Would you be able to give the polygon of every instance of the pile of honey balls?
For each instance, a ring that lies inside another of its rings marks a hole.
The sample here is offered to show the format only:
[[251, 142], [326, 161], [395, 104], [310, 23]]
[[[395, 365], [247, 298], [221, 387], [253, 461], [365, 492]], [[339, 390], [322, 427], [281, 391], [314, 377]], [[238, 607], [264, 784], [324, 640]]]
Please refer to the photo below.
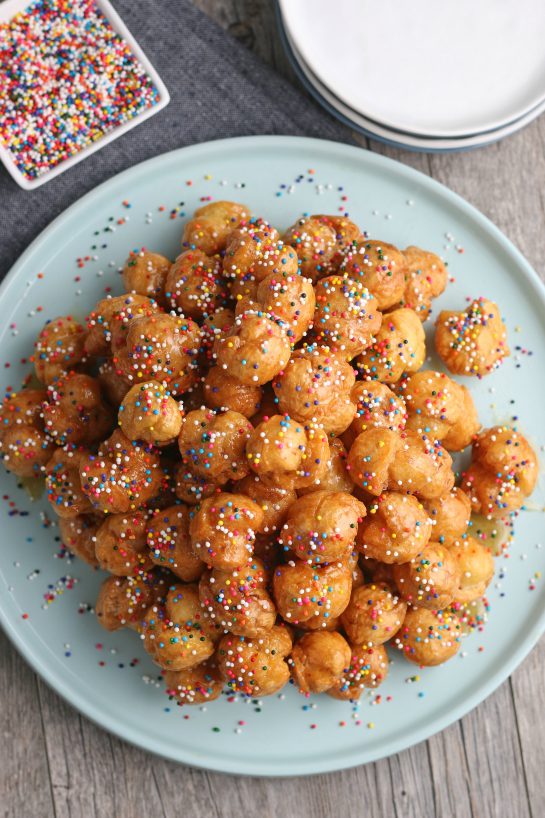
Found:
[[[486, 544], [471, 535], [470, 514], [499, 519], [515, 515], [535, 488], [538, 466], [534, 451], [519, 430], [505, 426], [482, 429], [470, 391], [445, 373], [422, 368], [426, 357], [423, 323], [448, 282], [446, 267], [438, 256], [412, 245], [404, 250], [366, 236], [349, 218], [321, 215], [301, 218], [283, 234], [240, 204], [220, 201], [202, 206], [184, 226], [181, 253], [174, 262], [145, 248], [131, 253], [122, 271], [125, 294], [100, 300], [83, 325], [68, 315], [47, 322], [35, 343], [34, 362], [39, 387], [8, 394], [1, 409], [0, 448], [5, 468], [22, 478], [44, 476], [48, 500], [58, 516], [63, 544], [87, 563], [108, 572], [96, 601], [96, 614], [105, 629], [133, 628], [162, 672], [169, 695], [181, 704], [199, 704], [217, 698], [224, 688], [253, 698], [275, 694], [291, 679], [303, 694], [325, 692], [338, 699], [357, 700], [365, 689], [378, 687], [388, 674], [387, 644], [417, 666], [437, 665], [451, 659], [461, 647], [464, 612], [484, 595], [494, 573], [494, 559]], [[480, 297], [463, 310], [438, 313], [434, 345], [447, 370], [456, 375], [487, 377], [509, 353], [505, 328], [496, 304]], [[471, 463], [456, 486], [451, 454], [471, 446]]]

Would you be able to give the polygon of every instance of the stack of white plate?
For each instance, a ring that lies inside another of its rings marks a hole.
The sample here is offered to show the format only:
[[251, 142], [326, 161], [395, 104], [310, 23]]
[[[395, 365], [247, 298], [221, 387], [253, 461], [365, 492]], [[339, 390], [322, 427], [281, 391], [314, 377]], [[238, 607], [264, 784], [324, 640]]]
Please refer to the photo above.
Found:
[[278, 0], [278, 17], [284, 44], [300, 79], [321, 104], [342, 121], [369, 136], [400, 147], [424, 151], [453, 151], [478, 147], [501, 139], [525, 126], [545, 110], [545, 0]]

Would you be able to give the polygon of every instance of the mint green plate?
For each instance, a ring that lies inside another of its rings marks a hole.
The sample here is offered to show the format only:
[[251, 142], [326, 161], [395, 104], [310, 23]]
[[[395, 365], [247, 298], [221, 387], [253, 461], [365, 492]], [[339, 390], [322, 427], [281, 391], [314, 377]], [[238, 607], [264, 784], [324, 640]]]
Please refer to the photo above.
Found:
[[[358, 708], [320, 695], [306, 700], [290, 685], [283, 695], [257, 702], [223, 698], [203, 708], [180, 708], [170, 703], [158, 681], [158, 670], [147, 658], [135, 633], [104, 633], [90, 611], [102, 576], [76, 560], [59, 557], [58, 531], [44, 499], [33, 502], [15, 479], [1, 471], [0, 480], [3, 503], [0, 569], [0, 615], [5, 630], [35, 670], [60, 694], [92, 720], [134, 744], [180, 762], [226, 772], [259, 775], [296, 775], [331, 771], [371, 761], [411, 746], [453, 722], [479, 703], [507, 678], [536, 642], [545, 625], [545, 580], [534, 578], [539, 570], [545, 578], [545, 550], [538, 547], [543, 533], [543, 516], [530, 509], [519, 517], [510, 559], [500, 558], [490, 592], [490, 618], [483, 632], [474, 633], [463, 642], [463, 654], [444, 666], [420, 671], [396, 655], [388, 678], [379, 691], [362, 700]], [[304, 212], [337, 213], [346, 210], [370, 235], [399, 245], [416, 244], [443, 254], [455, 279], [436, 306], [460, 308], [467, 296], [487, 295], [499, 303], [504, 313], [513, 354], [497, 372], [471, 384], [483, 424], [489, 425], [520, 416], [520, 426], [538, 449], [543, 440], [545, 300], [543, 286], [522, 256], [488, 220], [448, 189], [409, 168], [364, 150], [324, 141], [272, 136], [228, 140], [199, 145], [158, 157], [117, 176], [80, 200], [52, 223], [19, 260], [0, 289], [2, 386], [18, 386], [30, 365], [23, 363], [44, 320], [67, 312], [83, 317], [108, 287], [121, 293], [119, 269], [130, 249], [144, 245], [174, 257], [178, 250], [184, 215], [209, 198], [239, 199], [283, 229]], [[532, 510], [543, 507], [543, 492], [540, 486], [529, 504]]]

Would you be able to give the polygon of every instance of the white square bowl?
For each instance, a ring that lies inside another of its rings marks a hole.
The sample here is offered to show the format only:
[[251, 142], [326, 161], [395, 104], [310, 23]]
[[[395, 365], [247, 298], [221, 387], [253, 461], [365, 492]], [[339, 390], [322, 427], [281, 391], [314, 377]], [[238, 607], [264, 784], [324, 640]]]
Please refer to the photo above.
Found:
[[[34, 179], [28, 179], [17, 167], [8, 148], [0, 143], [0, 160], [19, 186], [27, 190], [34, 190], [70, 168], [164, 108], [170, 101], [169, 92], [156, 71], [130, 32], [108, 0], [96, 0], [96, 4], [117, 34], [126, 41], [132, 53], [144, 68], [159, 93], [159, 102], [113, 129], [95, 142], [83, 148], [74, 155], [64, 160], [55, 167]], [[9, 21], [18, 13], [27, 9], [33, 0], [0, 0], [0, 23]]]

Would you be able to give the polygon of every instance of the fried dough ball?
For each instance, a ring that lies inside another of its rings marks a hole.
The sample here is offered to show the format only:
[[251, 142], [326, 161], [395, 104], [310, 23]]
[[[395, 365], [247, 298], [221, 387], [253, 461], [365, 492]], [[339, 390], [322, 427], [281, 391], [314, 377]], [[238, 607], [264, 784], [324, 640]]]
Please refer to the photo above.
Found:
[[223, 492], [215, 496], [205, 499], [196, 510], [190, 522], [190, 534], [194, 553], [212, 568], [230, 571], [246, 564], [248, 559], [252, 554], [255, 535], [262, 523], [263, 513], [260, 507], [252, 500], [240, 494]]
[[137, 251], [131, 251], [122, 271], [122, 275], [124, 286], [127, 292], [134, 292], [147, 297], [155, 299], [158, 303], [163, 303], [164, 299], [163, 293], [168, 272], [171, 266], [171, 261], [163, 255], [149, 251], [145, 247]]
[[190, 511], [187, 506], [179, 504], [157, 511], [147, 523], [146, 532], [147, 545], [150, 550], [150, 558], [157, 565], [167, 568], [180, 579], [185, 582], [193, 582], [199, 579], [206, 565], [193, 553], [189, 531], [190, 517]]
[[206, 498], [222, 490], [217, 484], [210, 481], [205, 478], [195, 474], [187, 464], [180, 463], [174, 472], [175, 490], [175, 495], [181, 500], [189, 505], [196, 505]]
[[368, 508], [369, 513], [359, 526], [356, 544], [362, 555], [389, 564], [410, 562], [428, 544], [432, 531], [432, 524], [424, 505], [412, 495], [388, 490], [378, 497]]
[[357, 408], [355, 417], [350, 428], [356, 435], [371, 428], [386, 428], [401, 432], [405, 427], [407, 416], [407, 409], [403, 397], [395, 394], [387, 385], [377, 381], [357, 381], [351, 392], [351, 400], [355, 403]]
[[493, 302], [480, 298], [475, 300], [463, 311], [442, 311], [436, 321], [435, 344], [437, 352], [449, 370], [454, 374], [481, 377], [495, 370], [510, 353], [508, 345], [506, 328], [502, 321], [498, 306]]
[[244, 384], [232, 377], [219, 366], [212, 366], [204, 378], [204, 396], [207, 406], [213, 409], [230, 409], [248, 418], [252, 417], [260, 409], [263, 392], [262, 387], [252, 384]]
[[141, 627], [144, 647], [155, 663], [165, 670], [177, 671], [193, 667], [210, 658], [215, 651], [215, 643], [220, 634], [209, 619], [200, 602], [197, 584], [175, 584], [170, 587], [164, 605], [154, 605], [148, 609]]
[[347, 607], [341, 615], [341, 622], [351, 644], [358, 645], [376, 646], [384, 643], [391, 639], [398, 631], [404, 620], [407, 608], [406, 603], [385, 583], [373, 583], [362, 585], [352, 591], [350, 601]]
[[231, 232], [227, 240], [223, 262], [224, 273], [234, 282], [251, 282], [256, 285], [272, 272], [282, 270], [288, 273], [296, 273], [298, 269], [298, 262], [297, 255], [293, 249], [282, 242], [276, 229], [260, 219], [252, 220], [247, 224]]
[[117, 407], [123, 400], [123, 399], [131, 387], [132, 383], [125, 375], [123, 370], [117, 366], [112, 359], [106, 359], [99, 369], [98, 379], [103, 393], [106, 397], [109, 403]]
[[63, 446], [68, 443], [86, 445], [102, 440], [112, 429], [114, 421], [112, 410], [103, 402], [99, 380], [88, 375], [71, 372], [48, 387], [46, 400], [43, 405], [43, 413], [46, 432], [54, 439], [57, 445]]
[[55, 449], [55, 445], [45, 432], [42, 405], [47, 396], [46, 390], [38, 389], [24, 389], [19, 392], [11, 392], [7, 394], [0, 409], [0, 455], [5, 469], [24, 479], [39, 476], [50, 459]]
[[404, 372], [415, 372], [420, 369], [424, 362], [426, 353], [424, 331], [419, 318], [413, 310], [402, 308], [393, 311], [384, 316], [381, 326], [372, 345], [367, 348], [356, 360], [356, 366], [367, 380], [378, 380], [384, 383], [395, 383], [400, 379]]
[[98, 562], [95, 551], [95, 541], [96, 533], [101, 523], [101, 519], [95, 515], [91, 514], [80, 514], [76, 516], [68, 518], [60, 518], [58, 523], [62, 544], [73, 554], [94, 568], [98, 567]]
[[408, 413], [407, 428], [428, 435], [441, 441], [445, 448], [450, 451], [460, 451], [468, 446], [480, 427], [477, 411], [469, 390], [456, 382], [443, 373], [427, 370], [421, 370], [403, 379], [399, 384], [399, 391], [403, 395]]
[[463, 479], [462, 488], [468, 495], [474, 512], [493, 517], [502, 517], [521, 508], [528, 497], [532, 494], [537, 482], [539, 466], [535, 452], [524, 436], [515, 429], [505, 426], [496, 426], [482, 431], [473, 441], [472, 452], [472, 462]]
[[[260, 282], [256, 290], [255, 301], [261, 309], [285, 323], [287, 335], [292, 345], [300, 341], [312, 324], [316, 302], [314, 289], [311, 280], [295, 272], [290, 273], [281, 270], [270, 274]], [[236, 314], [240, 314], [240, 310], [237, 305]]]
[[406, 267], [404, 292], [399, 306], [406, 307], [414, 310], [422, 322], [427, 319], [431, 310], [432, 300], [440, 295], [446, 288], [448, 277], [446, 267], [440, 257], [431, 252], [423, 250], [415, 246], [409, 246], [403, 251]]
[[240, 636], [255, 637], [270, 631], [276, 621], [276, 609], [267, 589], [268, 576], [264, 565], [259, 559], [252, 557], [247, 564], [233, 571], [227, 572], [216, 568], [203, 574], [199, 584], [200, 600], [211, 618], [223, 629]]
[[468, 496], [458, 487], [454, 487], [450, 493], [440, 498], [433, 500], [424, 501], [423, 505], [426, 512], [431, 520], [433, 528], [433, 540], [448, 547], [462, 538], [469, 525], [471, 510], [471, 502]]
[[146, 296], [135, 293], [126, 293], [115, 297], [109, 296], [99, 301], [87, 319], [87, 333], [85, 339], [85, 351], [88, 356], [94, 357], [111, 355], [112, 332], [116, 333], [116, 339], [121, 340], [121, 336], [125, 333], [129, 321], [139, 316], [156, 314], [160, 309], [158, 303]]
[[198, 249], [210, 256], [214, 255], [225, 249], [229, 237], [232, 231], [248, 220], [250, 215], [248, 210], [245, 206], [238, 203], [226, 201], [216, 201], [203, 206], [195, 210], [194, 216], [186, 224], [183, 231], [182, 244], [183, 248]]
[[320, 424], [326, 433], [335, 436], [345, 431], [353, 420], [356, 408], [350, 396], [355, 380], [355, 373], [350, 364], [337, 357], [328, 347], [312, 347], [294, 352], [289, 362], [273, 381], [273, 388], [278, 400], [279, 411], [301, 422], [312, 422]]
[[117, 576], [132, 576], [141, 571], [148, 571], [153, 565], [147, 546], [146, 537], [147, 514], [140, 511], [108, 515], [99, 528], [96, 534], [95, 550], [97, 559], [101, 568]]
[[364, 690], [369, 688], [373, 689], [379, 687], [388, 675], [389, 661], [387, 653], [383, 645], [369, 647], [363, 646], [352, 646], [350, 666], [326, 693], [336, 699], [356, 701], [360, 698]]
[[343, 673], [349, 668], [351, 656], [350, 647], [344, 638], [337, 632], [317, 631], [307, 633], [294, 645], [291, 656], [292, 675], [300, 691], [304, 693], [321, 693], [331, 688], [341, 677]]
[[34, 345], [34, 363], [37, 379], [46, 385], [51, 384], [85, 360], [85, 345], [86, 335], [85, 328], [71, 316], [63, 316], [48, 321], [40, 333]]
[[337, 235], [333, 227], [314, 217], [300, 219], [285, 232], [283, 239], [285, 243], [295, 248], [300, 262], [300, 273], [315, 282], [321, 275], [327, 274], [329, 264], [337, 250]]
[[164, 314], [158, 314], [150, 317], [145, 316], [132, 320], [129, 325], [126, 342], [131, 375], [135, 380], [140, 378], [157, 380], [168, 386], [172, 396], [180, 395], [196, 381], [196, 358], [200, 345], [200, 328], [191, 320], [183, 317]]
[[489, 550], [472, 537], [468, 537], [452, 545], [449, 552], [455, 560], [459, 570], [459, 582], [454, 594], [454, 602], [463, 604], [475, 601], [483, 596], [494, 574], [494, 560]]
[[45, 467], [45, 480], [46, 496], [53, 509], [58, 516], [64, 518], [69, 518], [88, 513], [92, 511], [91, 502], [82, 488], [80, 481], [80, 468], [86, 463], [90, 453], [84, 449], [75, 449], [71, 444], [65, 447], [57, 449]]
[[292, 648], [292, 637], [287, 627], [275, 625], [271, 630], [257, 637], [247, 637], [228, 634], [223, 637], [218, 646], [217, 659], [220, 674], [231, 690], [248, 696], [261, 698], [277, 692], [289, 681], [290, 673], [285, 660]]
[[224, 412], [215, 412], [209, 409], [203, 408], [189, 412], [183, 419], [178, 443], [182, 459], [194, 473], [218, 485], [222, 485], [231, 480], [238, 480], [245, 476], [249, 470], [245, 455], [245, 448], [253, 430], [252, 424], [242, 415], [231, 410]]
[[170, 698], [176, 699], [178, 705], [203, 705], [220, 697], [224, 684], [215, 661], [213, 658], [195, 666], [178, 671], [167, 670], [164, 674], [166, 686], [166, 691]]
[[316, 307], [313, 321], [315, 334], [319, 343], [328, 345], [344, 358], [350, 360], [359, 354], [371, 344], [382, 323], [382, 314], [378, 309], [377, 300], [362, 283], [340, 275], [332, 275], [319, 280], [315, 287]]
[[329, 442], [330, 456], [325, 473], [314, 481], [309, 486], [298, 488], [298, 495], [301, 496], [320, 490], [332, 492], [343, 492], [352, 493], [354, 486], [346, 467], [347, 452], [343, 443], [339, 438], [335, 438]]
[[299, 560], [291, 561], [278, 567], [274, 571], [272, 587], [274, 600], [282, 618], [291, 624], [307, 623], [311, 619], [318, 625], [340, 616], [349, 603], [352, 583], [352, 568], [343, 562], [315, 566]]
[[325, 473], [330, 455], [330, 450], [326, 434], [321, 430], [293, 420], [286, 416], [274, 415], [258, 425], [251, 434], [246, 445], [246, 454], [250, 469], [257, 474], [262, 481], [270, 485], [293, 489], [304, 487], [312, 484]]
[[344, 216], [320, 215], [313, 215], [313, 220], [316, 220], [328, 226], [334, 231], [336, 240], [335, 252], [327, 264], [328, 272], [333, 273], [337, 271], [345, 256], [350, 253], [352, 249], [356, 249], [357, 243], [362, 240], [362, 234], [360, 228], [351, 220]]
[[227, 307], [220, 307], [212, 314], [207, 316], [203, 321], [202, 328], [204, 335], [204, 340], [212, 343], [214, 339], [227, 334], [233, 326], [235, 321], [235, 317], [234, 310]]
[[95, 613], [101, 625], [108, 631], [113, 631], [126, 627], [138, 630], [148, 609], [153, 605], [156, 600], [153, 574], [142, 572], [135, 576], [110, 576], [104, 580], [99, 590], [99, 594], [95, 606]]
[[234, 487], [235, 491], [250, 498], [259, 505], [263, 513], [262, 522], [258, 530], [259, 533], [269, 533], [277, 530], [283, 525], [289, 509], [298, 497], [293, 489], [266, 484], [256, 474], [250, 474], [236, 483]]
[[375, 240], [364, 240], [355, 247], [347, 255], [345, 260], [341, 266], [341, 272], [355, 281], [359, 281], [375, 297], [379, 311], [383, 311], [392, 307], [401, 300], [405, 287], [406, 261], [403, 253], [394, 246], [388, 243]]
[[439, 443], [410, 431], [398, 433], [388, 429], [370, 429], [358, 435], [350, 449], [347, 462], [350, 475], [357, 486], [376, 496], [382, 494], [386, 489], [406, 491], [414, 494], [423, 499], [433, 499], [444, 496], [452, 489], [454, 482], [451, 457]]
[[325, 563], [342, 559], [353, 546], [358, 529], [358, 525], [366, 515], [366, 508], [362, 503], [350, 494], [342, 492], [315, 491], [296, 500], [288, 510], [287, 518], [279, 536], [279, 543], [288, 549], [300, 559], [314, 563]]
[[178, 256], [168, 273], [165, 283], [165, 296], [169, 308], [177, 310], [196, 321], [214, 313], [215, 311], [228, 296], [227, 285], [223, 278], [221, 268], [221, 259], [217, 256], [211, 257], [199, 250], [190, 249]]
[[214, 346], [217, 363], [228, 375], [245, 384], [252, 385], [263, 385], [277, 375], [287, 364], [291, 353], [291, 344], [284, 326], [269, 315], [252, 309], [236, 317], [234, 325], [228, 334], [216, 339]]
[[442, 610], [451, 604], [460, 582], [460, 570], [457, 563], [450, 550], [437, 543], [429, 543], [413, 561], [393, 566], [393, 576], [401, 597], [415, 606], [427, 608], [431, 610]]
[[82, 490], [89, 498], [94, 508], [111, 513], [123, 513], [139, 508], [156, 495], [161, 485], [162, 475], [159, 456], [152, 447], [137, 441], [130, 441], [119, 428], [100, 446], [97, 454], [88, 456], [80, 465], [80, 477]]
[[436, 666], [449, 660], [457, 653], [461, 645], [461, 633], [459, 621], [455, 616], [445, 611], [434, 612], [425, 608], [409, 608], [402, 626], [393, 642], [394, 646], [403, 652], [404, 657], [409, 661], [420, 666]]
[[121, 429], [128, 439], [135, 440], [141, 440], [158, 445], [168, 445], [177, 439], [182, 424], [183, 406], [172, 398], [168, 389], [157, 381], [147, 381], [143, 383], [134, 385], [125, 396], [122, 403], [119, 407], [118, 418]]

